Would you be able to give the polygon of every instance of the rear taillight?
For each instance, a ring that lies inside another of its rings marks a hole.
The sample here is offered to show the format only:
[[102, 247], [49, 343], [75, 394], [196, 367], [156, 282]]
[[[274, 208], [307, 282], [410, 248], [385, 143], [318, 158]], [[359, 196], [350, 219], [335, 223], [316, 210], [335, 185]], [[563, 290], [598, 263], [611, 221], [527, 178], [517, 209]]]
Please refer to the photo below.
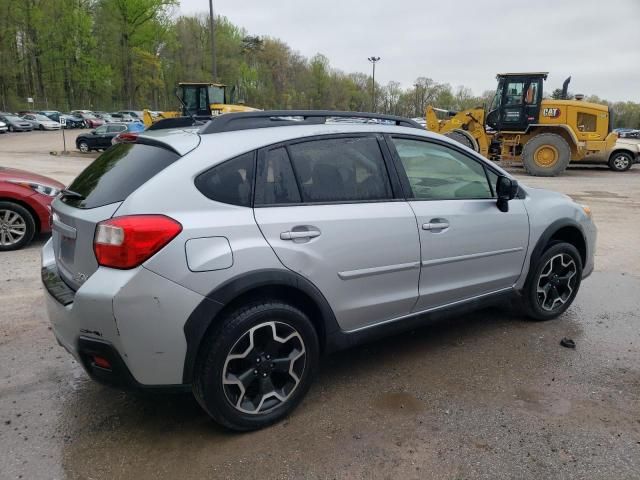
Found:
[[123, 143], [134, 143], [136, 142], [138, 138], [138, 134], [136, 133], [124, 132], [126, 133], [121, 133], [115, 136], [112, 140], [112, 144]]
[[94, 252], [99, 265], [119, 269], [129, 269], [138, 266], [156, 253], [166, 245], [182, 231], [181, 223], [163, 215], [135, 215], [116, 218], [102, 222], [97, 225], [94, 240]]

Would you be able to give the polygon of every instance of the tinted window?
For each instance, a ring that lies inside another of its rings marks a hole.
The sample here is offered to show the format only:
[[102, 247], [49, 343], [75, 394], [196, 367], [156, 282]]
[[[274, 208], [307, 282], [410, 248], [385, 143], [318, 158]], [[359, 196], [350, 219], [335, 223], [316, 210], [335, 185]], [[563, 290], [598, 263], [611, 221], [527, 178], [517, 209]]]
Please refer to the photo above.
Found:
[[427, 142], [407, 139], [394, 138], [393, 141], [409, 180], [413, 198], [431, 200], [493, 198], [483, 166], [470, 158], [450, 148]]
[[255, 201], [255, 205], [265, 205], [278, 204], [297, 203], [301, 202], [300, 196], [288, 155], [284, 148], [277, 148], [268, 151], [258, 164]]
[[177, 153], [160, 147], [140, 144], [118, 144], [110, 148], [86, 168], [67, 189], [82, 195], [85, 199], [79, 199], [71, 197], [63, 197], [64, 202], [76, 207], [88, 209], [122, 201], [139, 187], [158, 173], [176, 161], [179, 157]]
[[393, 197], [384, 161], [377, 140], [368, 136], [359, 138], [345, 138], [311, 141], [290, 146], [293, 165], [305, 202], [370, 201], [388, 199]]
[[225, 162], [200, 175], [196, 179], [195, 184], [199, 191], [211, 199], [219, 202], [247, 207], [251, 206], [251, 194], [253, 186], [254, 170], [254, 153], [250, 152], [234, 159]]
[[103, 134], [107, 133], [107, 128], [106, 126], [102, 126], [95, 129], [95, 133], [100, 135]]
[[121, 132], [126, 130], [126, 126], [116, 125], [109, 125], [107, 128], [109, 133], [116, 133]]

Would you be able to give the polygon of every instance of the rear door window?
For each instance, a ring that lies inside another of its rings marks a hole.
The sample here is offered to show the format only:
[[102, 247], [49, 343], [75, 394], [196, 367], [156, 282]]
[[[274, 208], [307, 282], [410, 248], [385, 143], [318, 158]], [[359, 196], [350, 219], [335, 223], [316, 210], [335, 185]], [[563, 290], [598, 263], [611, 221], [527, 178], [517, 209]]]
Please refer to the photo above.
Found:
[[261, 157], [258, 163], [255, 202], [255, 206], [300, 203], [301, 199], [289, 158], [286, 150], [283, 146], [275, 149], [268, 150], [265, 155]]
[[224, 162], [199, 175], [196, 179], [195, 184], [199, 191], [212, 200], [224, 203], [247, 207], [251, 206], [251, 196], [254, 180], [254, 152], [250, 152], [233, 159]]
[[298, 180], [304, 202], [333, 202], [378, 201], [392, 198], [392, 191], [383, 156], [376, 137], [356, 137], [354, 138], [337, 138], [317, 140], [294, 144], [289, 147], [294, 170]]
[[126, 144], [122, 143], [110, 148], [86, 168], [73, 182], [67, 189], [78, 194], [83, 198], [72, 196], [64, 196], [62, 201], [77, 208], [88, 209], [123, 201], [138, 188], [181, 157], [173, 151], [157, 146], [141, 144]]

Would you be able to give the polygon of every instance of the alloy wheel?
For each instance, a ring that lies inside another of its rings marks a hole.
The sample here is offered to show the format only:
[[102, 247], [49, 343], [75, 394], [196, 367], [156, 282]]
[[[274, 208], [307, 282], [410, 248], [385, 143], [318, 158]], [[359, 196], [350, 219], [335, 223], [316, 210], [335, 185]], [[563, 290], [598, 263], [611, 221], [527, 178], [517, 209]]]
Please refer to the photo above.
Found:
[[299, 385], [306, 366], [306, 351], [304, 342], [300, 334], [289, 324], [277, 321], [270, 321], [255, 326], [241, 336], [228, 353], [223, 369], [222, 378], [224, 393], [227, 399], [234, 408], [246, 414], [263, 414], [273, 410], [288, 400]]
[[619, 155], [614, 158], [613, 162], [614, 166], [617, 170], [625, 170], [627, 169], [629, 164], [629, 160], [627, 156], [623, 155]]
[[79, 144], [79, 150], [84, 153], [88, 153], [89, 152], [89, 148], [87, 143], [83, 142]]
[[573, 258], [569, 255], [565, 253], [560, 253], [550, 258], [543, 268], [538, 278], [537, 287], [537, 295], [539, 304], [542, 309], [546, 311], [552, 311], [564, 305], [572, 296], [575, 286], [577, 278], [577, 267]]
[[15, 245], [23, 239], [27, 230], [26, 220], [18, 213], [14, 211], [6, 209], [0, 209], [0, 246], [7, 247]]

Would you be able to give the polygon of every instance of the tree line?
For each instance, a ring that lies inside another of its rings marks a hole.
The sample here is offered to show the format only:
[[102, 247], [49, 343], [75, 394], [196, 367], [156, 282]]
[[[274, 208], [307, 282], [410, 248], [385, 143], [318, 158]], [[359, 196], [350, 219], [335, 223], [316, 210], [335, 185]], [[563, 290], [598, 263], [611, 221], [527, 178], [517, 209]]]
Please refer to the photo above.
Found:
[[[95, 110], [137, 109], [176, 110], [175, 87], [179, 81], [211, 81], [211, 47], [208, 15], [179, 15], [178, 0], [0, 0], [0, 108], [4, 110], [49, 109], [67, 110], [84, 108]], [[412, 86], [403, 89], [399, 82], [392, 81], [384, 85], [376, 84], [376, 105], [372, 105], [372, 84], [370, 75], [363, 73], [346, 73], [331, 67], [329, 59], [320, 53], [308, 59], [278, 39], [254, 36], [219, 15], [216, 19], [215, 40], [219, 81], [237, 87], [245, 104], [259, 108], [300, 109], [324, 109], [374, 111], [414, 117], [423, 115], [426, 105], [432, 104], [444, 109], [459, 110], [489, 103], [494, 92], [488, 91], [477, 97], [468, 87], [439, 83], [425, 75], [416, 79]], [[640, 128], [640, 104], [632, 102], [609, 103], [615, 114], [616, 126]], [[589, 98], [600, 103], [608, 103], [596, 97]]]

